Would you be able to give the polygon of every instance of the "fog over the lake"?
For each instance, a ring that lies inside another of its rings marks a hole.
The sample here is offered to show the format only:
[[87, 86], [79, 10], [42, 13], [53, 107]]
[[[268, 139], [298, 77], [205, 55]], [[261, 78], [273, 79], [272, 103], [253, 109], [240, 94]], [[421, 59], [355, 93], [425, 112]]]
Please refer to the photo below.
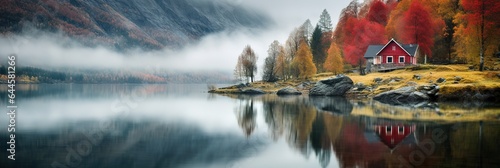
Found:
[[[297, 1], [275, 0], [271, 1], [263, 0], [228, 0], [266, 15], [275, 22], [263, 29], [248, 29], [242, 28], [237, 30], [220, 32], [203, 37], [200, 41], [186, 46], [179, 50], [166, 49], [154, 51], [143, 51], [139, 49], [133, 49], [123, 52], [118, 52], [102, 47], [87, 47], [75, 42], [61, 34], [46, 33], [40, 32], [11, 36], [1, 36], [0, 41], [0, 55], [6, 56], [12, 54], [18, 55], [18, 66], [88, 68], [107, 69], [140, 68], [147, 66], [159, 67], [172, 70], [187, 71], [204, 71], [211, 70], [232, 72], [238, 56], [246, 45], [250, 45], [256, 52], [259, 58], [258, 66], [261, 67], [264, 59], [267, 55], [267, 50], [270, 43], [276, 40], [283, 44], [292, 30], [302, 24], [306, 19], [310, 19], [314, 27], [322, 11], [326, 8], [332, 17], [332, 24], [336, 25], [340, 12], [351, 1], [347, 0], [303, 0]], [[262, 74], [260, 68], [258, 74]]]

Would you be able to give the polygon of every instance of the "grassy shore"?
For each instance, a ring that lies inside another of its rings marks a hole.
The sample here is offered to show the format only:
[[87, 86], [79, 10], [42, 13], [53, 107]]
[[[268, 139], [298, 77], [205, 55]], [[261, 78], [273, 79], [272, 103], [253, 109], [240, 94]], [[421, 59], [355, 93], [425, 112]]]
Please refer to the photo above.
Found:
[[[482, 91], [486, 92], [491, 90], [500, 91], [500, 71], [482, 71], [484, 72], [469, 70], [467, 65], [422, 65], [419, 66], [382, 73], [378, 72], [361, 75], [353, 73], [347, 74], [353, 81], [355, 83], [361, 83], [374, 89], [371, 89], [356, 93], [370, 97], [385, 91], [392, 90], [411, 85], [425, 85], [433, 83], [440, 86], [439, 94], [444, 96], [456, 94], [465, 91]], [[268, 93], [273, 93], [284, 87], [290, 86], [293, 87], [297, 87], [307, 81], [301, 80], [292, 80], [288, 81], [281, 81], [273, 83], [261, 82], [261, 81], [252, 83], [249, 87], [260, 89]], [[335, 76], [334, 74], [328, 73], [322, 73], [316, 75], [306, 82], [313, 83], [305, 87], [298, 87], [306, 95], [315, 82]], [[212, 93], [223, 93], [225, 94], [238, 93], [239, 89], [235, 86], [215, 89]], [[442, 83], [435, 83], [439, 78], [443, 78], [447, 80]], [[375, 78], [382, 78], [382, 82], [374, 82]], [[420, 80], [413, 78], [415, 75], [420, 76]], [[456, 83], [455, 81], [457, 77], [462, 79]]]

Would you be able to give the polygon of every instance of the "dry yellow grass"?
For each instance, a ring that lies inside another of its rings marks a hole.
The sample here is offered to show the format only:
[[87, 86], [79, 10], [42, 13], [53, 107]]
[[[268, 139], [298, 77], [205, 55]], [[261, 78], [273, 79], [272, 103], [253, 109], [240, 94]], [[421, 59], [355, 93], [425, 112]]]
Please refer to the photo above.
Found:
[[[360, 82], [370, 86], [375, 84], [374, 79], [379, 78], [388, 79], [398, 77], [403, 79], [399, 82], [397, 82], [377, 88], [373, 93], [376, 94], [388, 89], [396, 89], [405, 86], [407, 86], [410, 81], [417, 83], [418, 85], [429, 84], [431, 81], [435, 83], [438, 78], [445, 78], [446, 82], [439, 84], [443, 91], [454, 90], [461, 89], [465, 87], [484, 88], [500, 88], [500, 79], [496, 76], [500, 71], [486, 71], [482, 72], [476, 71], [470, 71], [466, 65], [437, 65], [433, 66], [429, 65], [425, 65], [418, 70], [414, 70], [410, 68], [384, 73], [371, 73], [364, 76], [357, 74], [348, 74], [355, 83]], [[457, 84], [453, 83], [457, 75], [463, 79]], [[418, 80], [413, 78], [414, 75], [420, 75], [422, 79]]]

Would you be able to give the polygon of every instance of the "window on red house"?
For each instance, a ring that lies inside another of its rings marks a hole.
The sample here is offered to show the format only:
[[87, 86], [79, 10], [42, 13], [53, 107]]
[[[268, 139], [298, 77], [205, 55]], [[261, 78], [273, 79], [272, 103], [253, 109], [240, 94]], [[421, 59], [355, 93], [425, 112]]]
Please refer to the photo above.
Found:
[[393, 56], [387, 56], [387, 61], [385, 62], [389, 63], [393, 63]]

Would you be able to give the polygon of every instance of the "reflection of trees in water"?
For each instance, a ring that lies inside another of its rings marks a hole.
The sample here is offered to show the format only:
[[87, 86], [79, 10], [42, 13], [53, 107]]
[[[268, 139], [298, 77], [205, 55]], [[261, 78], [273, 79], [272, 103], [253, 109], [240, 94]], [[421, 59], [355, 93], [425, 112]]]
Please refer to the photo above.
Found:
[[[482, 140], [479, 140], [479, 123], [447, 124], [439, 124], [431, 122], [399, 121], [400, 122], [410, 122], [417, 125], [416, 137], [419, 137], [414, 141], [406, 141], [397, 148], [391, 151], [388, 147], [379, 140], [369, 137], [371, 133], [375, 135], [371, 128], [377, 123], [398, 122], [386, 119], [348, 115], [349, 109], [360, 110], [356, 108], [373, 108], [373, 104], [359, 102], [354, 105], [342, 104], [342, 100], [316, 98], [315, 100], [305, 97], [300, 96], [282, 98], [262, 97], [263, 107], [263, 116], [268, 127], [271, 138], [276, 141], [284, 136], [289, 146], [308, 158], [312, 152], [323, 167], [329, 166], [333, 154], [339, 161], [340, 167], [397, 167], [403, 164], [400, 157], [409, 162], [412, 152], [421, 150], [417, 143], [432, 138], [432, 130], [441, 129], [449, 139], [440, 144], [436, 144], [435, 150], [429, 155], [424, 152], [424, 161], [420, 166], [429, 167], [448, 165], [452, 167], [477, 167], [481, 162], [484, 167], [491, 167], [500, 164], [500, 149], [497, 140], [500, 136], [499, 123], [489, 122], [484, 124]], [[384, 107], [375, 108], [386, 110], [395, 108]], [[252, 106], [251, 100], [242, 105]], [[484, 159], [479, 159], [480, 154]], [[340, 105], [334, 105], [337, 101]], [[480, 142], [484, 147], [480, 148]]]
[[335, 143], [339, 135], [342, 122], [342, 118], [334, 116], [328, 113], [318, 113], [315, 106], [306, 99], [301, 97], [296, 97], [292, 99], [276, 99], [264, 101], [264, 110], [265, 122], [267, 123], [271, 137], [275, 140], [279, 139], [281, 136], [285, 136], [288, 143], [291, 147], [301, 153], [307, 159], [313, 151], [319, 160], [320, 164], [325, 167], [329, 164], [332, 151], [332, 144]]
[[498, 122], [484, 122], [482, 128], [482, 133], [480, 132], [481, 126], [478, 121], [476, 122], [464, 123], [456, 124], [452, 127], [448, 128], [450, 130], [449, 139], [445, 143], [450, 143], [449, 145], [451, 149], [451, 157], [450, 161], [454, 163], [453, 167], [497, 167], [500, 163], [500, 146], [498, 143], [498, 139], [500, 139], [500, 133], [499, 129], [500, 125]]
[[276, 141], [281, 137], [284, 132], [285, 123], [285, 119], [283, 115], [283, 106], [279, 106], [277, 102], [271, 102], [263, 104], [265, 121], [267, 124], [271, 135], [270, 135], [273, 140]]
[[306, 104], [296, 102], [300, 101], [298, 97], [285, 100], [282, 99], [270, 100], [264, 101], [264, 113], [265, 121], [269, 128], [270, 135], [274, 140], [278, 140], [280, 137], [285, 136], [289, 144], [295, 149], [296, 149], [305, 156], [308, 157], [311, 151], [309, 140], [309, 135], [311, 131], [314, 120], [316, 116], [316, 112], [314, 108]]
[[254, 107], [254, 103], [253, 99], [249, 99], [245, 100], [240, 100], [240, 106], [235, 109], [235, 111], [237, 119], [239, 125], [243, 130], [246, 136], [250, 136], [253, 132], [256, 126], [256, 119], [257, 113], [255, 108]]
[[330, 161], [331, 149], [331, 141], [326, 131], [325, 123], [323, 115], [318, 115], [315, 121], [312, 126], [312, 131], [310, 135], [311, 143], [312, 148], [314, 149], [315, 153], [319, 160], [322, 167], [326, 167], [329, 163]]

